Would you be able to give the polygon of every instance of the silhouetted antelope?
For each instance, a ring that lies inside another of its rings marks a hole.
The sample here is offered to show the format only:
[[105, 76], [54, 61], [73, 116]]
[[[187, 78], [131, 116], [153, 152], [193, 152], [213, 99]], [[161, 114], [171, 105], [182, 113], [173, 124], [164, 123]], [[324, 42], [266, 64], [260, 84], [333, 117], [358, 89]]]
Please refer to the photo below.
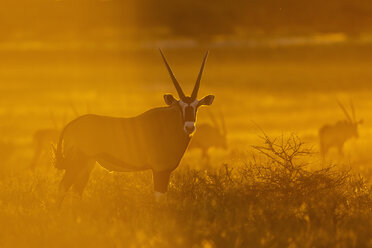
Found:
[[197, 130], [194, 135], [190, 143], [189, 149], [200, 149], [202, 152], [202, 157], [209, 160], [208, 150], [213, 147], [216, 148], [227, 149], [227, 133], [225, 121], [222, 115], [220, 115], [220, 126], [212, 113], [211, 118], [213, 124], [206, 123], [202, 123], [197, 125]]
[[184, 94], [161, 50], [160, 52], [180, 99], [176, 99], [170, 94], [165, 94], [164, 99], [167, 107], [153, 108], [142, 114], [132, 118], [120, 118], [94, 115], [90, 114], [81, 116], [67, 124], [61, 133], [56, 152], [56, 168], [64, 169], [65, 173], [60, 185], [62, 192], [61, 202], [71, 186], [81, 195], [87, 183], [91, 171], [96, 161], [103, 167], [110, 171], [124, 172], [131, 171], [152, 170], [156, 199], [167, 192], [170, 174], [179, 164], [187, 148], [192, 134], [195, 130], [196, 115], [199, 106], [212, 104], [215, 96], [209, 95], [198, 101], [197, 96], [202, 75], [208, 52], [204, 58], [194, 88], [190, 97]]
[[354, 106], [351, 102], [350, 105], [352, 116], [350, 116], [343, 105], [339, 101], [338, 103], [340, 107], [344, 113], [347, 119], [345, 120], [339, 121], [332, 125], [326, 125], [320, 128], [319, 132], [320, 146], [320, 151], [323, 158], [324, 158], [331, 147], [337, 148], [340, 155], [344, 154], [343, 153], [343, 147], [345, 142], [353, 137], [358, 138], [359, 134], [358, 133], [358, 125], [364, 122], [361, 120], [357, 121], [356, 118]]
[[52, 128], [45, 128], [47, 129], [42, 129], [36, 130], [33, 136], [33, 140], [34, 154], [30, 165], [31, 169], [35, 169], [36, 167], [39, 163], [41, 158], [46, 157], [49, 159], [53, 158], [52, 157], [52, 146], [53, 144], [57, 144], [60, 132], [60, 130]]
[[[35, 169], [40, 163], [43, 158], [47, 159], [48, 161], [52, 161], [53, 154], [52, 149], [58, 142], [59, 136], [61, 132], [61, 127], [66, 124], [65, 114], [63, 115], [62, 124], [57, 122], [55, 117], [53, 113], [51, 115], [54, 126], [54, 128], [49, 128], [39, 129], [34, 132], [33, 137], [33, 144], [34, 152], [32, 160], [30, 165], [31, 169]], [[72, 110], [74, 111], [75, 117], [78, 116], [76, 108], [71, 103]]]

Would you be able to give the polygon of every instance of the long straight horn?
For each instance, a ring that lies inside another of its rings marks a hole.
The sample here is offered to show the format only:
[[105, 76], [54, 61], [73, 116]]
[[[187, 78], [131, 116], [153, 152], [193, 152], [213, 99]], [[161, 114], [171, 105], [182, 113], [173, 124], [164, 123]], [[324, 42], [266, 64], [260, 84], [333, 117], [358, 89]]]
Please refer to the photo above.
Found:
[[209, 111], [211, 112], [207, 112], [209, 113], [209, 116], [215, 128], [220, 129], [220, 128], [216, 119], [213, 113], [214, 112]]
[[53, 111], [50, 111], [51, 120], [52, 120], [54, 128], [57, 129], [58, 128], [58, 124], [56, 118], [56, 117]]
[[354, 105], [351, 99], [350, 101], [350, 105], [352, 113], [353, 122], [356, 122], [356, 117]]
[[202, 75], [204, 68], [205, 63], [209, 53], [209, 51], [207, 51], [202, 63], [198, 77], [193, 90], [191, 97], [192, 99], [196, 99], [197, 97], [198, 92], [199, 88]]
[[339, 106], [342, 110], [346, 116], [349, 121], [352, 122], [353, 122], [350, 116], [347, 112], [343, 105], [338, 101], [337, 102]]
[[175, 87], [180, 98], [180, 99], [184, 99], [185, 97], [185, 96], [181, 88], [172, 71], [163, 53], [161, 49], [159, 47], [159, 50], [169, 73]]

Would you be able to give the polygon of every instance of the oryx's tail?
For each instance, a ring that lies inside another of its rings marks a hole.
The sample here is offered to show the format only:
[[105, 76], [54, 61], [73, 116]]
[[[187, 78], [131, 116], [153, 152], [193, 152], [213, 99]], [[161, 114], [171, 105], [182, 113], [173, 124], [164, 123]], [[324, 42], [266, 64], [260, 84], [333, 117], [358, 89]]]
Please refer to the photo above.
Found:
[[58, 142], [56, 146], [53, 146], [54, 159], [53, 164], [55, 168], [60, 169], [65, 169], [66, 167], [65, 159], [63, 153], [63, 148], [64, 132], [66, 128], [66, 127], [61, 131]]

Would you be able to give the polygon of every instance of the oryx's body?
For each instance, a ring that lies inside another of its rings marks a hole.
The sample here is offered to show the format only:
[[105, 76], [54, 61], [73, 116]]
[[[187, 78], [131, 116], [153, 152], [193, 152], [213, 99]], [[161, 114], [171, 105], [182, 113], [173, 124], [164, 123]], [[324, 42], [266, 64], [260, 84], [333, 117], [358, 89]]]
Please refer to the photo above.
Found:
[[176, 106], [171, 106], [167, 107], [152, 109], [136, 117], [130, 118], [118, 118], [94, 115], [85, 115], [80, 117], [67, 125], [63, 133], [64, 141], [62, 146], [65, 156], [73, 156], [77, 152], [83, 153], [87, 159], [95, 160], [109, 171], [134, 171], [150, 169], [154, 171], [160, 171], [173, 170], [178, 164], [189, 143], [190, 137], [184, 132], [182, 118], [180, 111]]
[[65, 193], [72, 185], [81, 194], [89, 178], [91, 170], [96, 162], [110, 171], [116, 171], [120, 172], [146, 170], [150, 169], [153, 171], [154, 187], [156, 193], [166, 193], [170, 174], [178, 165], [190, 141], [190, 135], [194, 132], [197, 108], [202, 105], [210, 105], [213, 101], [214, 97], [210, 95], [198, 101], [197, 97], [201, 76], [207, 56], [204, 58], [200, 72], [191, 97], [186, 97], [174, 76], [163, 54], [161, 53], [170, 75], [180, 97], [178, 101], [171, 95], [163, 95], [168, 106], [155, 108], [135, 117], [129, 118], [121, 118], [93, 115], [85, 115], [78, 118], [66, 125], [61, 134], [56, 152], [56, 160], [55, 167], [67, 170], [61, 183], [61, 188]]
[[352, 118], [348, 113], [344, 107], [340, 102], [339, 105], [342, 110], [348, 119], [346, 120], [339, 121], [332, 125], [325, 125], [320, 128], [319, 131], [320, 151], [323, 158], [325, 157], [328, 152], [330, 148], [334, 147], [337, 148], [339, 154], [342, 155], [343, 153], [343, 147], [346, 141], [354, 137], [358, 139], [358, 125], [363, 121], [357, 121], [355, 116], [355, 112], [353, 104], [351, 102]]
[[221, 115], [221, 128], [218, 124], [216, 120], [212, 114], [211, 117], [213, 124], [206, 123], [202, 123], [197, 125], [197, 131], [194, 135], [190, 143], [189, 149], [200, 149], [202, 152], [202, 157], [209, 160], [208, 150], [211, 148], [216, 148], [227, 149], [227, 132], [225, 122], [223, 117]]

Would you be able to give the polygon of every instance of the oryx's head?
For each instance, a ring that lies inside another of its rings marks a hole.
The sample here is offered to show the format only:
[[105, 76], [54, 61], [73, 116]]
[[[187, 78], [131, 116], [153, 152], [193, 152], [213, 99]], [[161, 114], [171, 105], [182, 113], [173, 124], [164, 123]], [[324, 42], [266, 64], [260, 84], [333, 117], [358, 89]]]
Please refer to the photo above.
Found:
[[196, 115], [198, 108], [203, 105], [209, 105], [213, 103], [214, 97], [213, 95], [209, 95], [205, 97], [200, 100], [197, 99], [197, 96], [204, 67], [208, 55], [208, 51], [203, 60], [198, 77], [193, 90], [191, 96], [185, 96], [168, 63], [164, 55], [160, 49], [159, 49], [168, 71], [179, 96], [179, 100], [175, 99], [171, 94], [165, 94], [164, 99], [167, 105], [177, 105], [181, 112], [183, 119], [183, 124], [184, 130], [186, 134], [191, 135], [195, 130]]
[[228, 149], [227, 138], [227, 130], [226, 126], [225, 119], [221, 112], [219, 113], [220, 119], [218, 122], [213, 112], [209, 112], [210, 118], [213, 124], [214, 131], [215, 129], [216, 131], [214, 133], [213, 142], [215, 147], [218, 147], [226, 150]]

